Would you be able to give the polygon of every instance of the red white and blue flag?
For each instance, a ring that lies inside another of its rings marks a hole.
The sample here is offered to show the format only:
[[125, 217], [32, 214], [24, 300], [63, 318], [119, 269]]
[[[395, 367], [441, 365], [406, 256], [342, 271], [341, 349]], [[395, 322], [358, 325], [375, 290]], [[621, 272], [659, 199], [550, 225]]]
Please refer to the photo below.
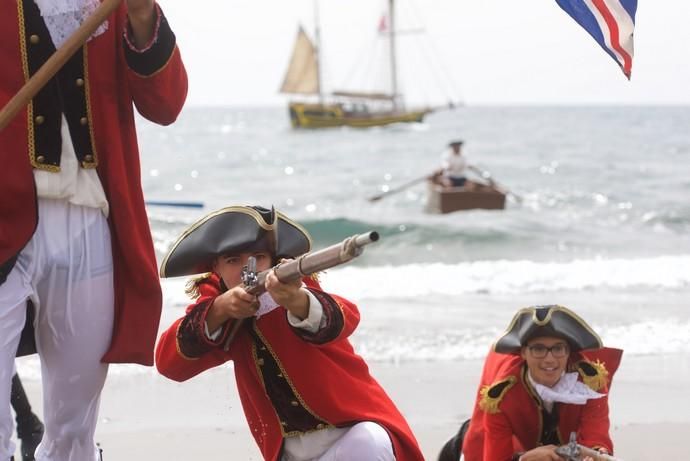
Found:
[[628, 79], [631, 75], [633, 52], [633, 40], [637, 0], [556, 0], [560, 7], [564, 10], [584, 28], [619, 65]]

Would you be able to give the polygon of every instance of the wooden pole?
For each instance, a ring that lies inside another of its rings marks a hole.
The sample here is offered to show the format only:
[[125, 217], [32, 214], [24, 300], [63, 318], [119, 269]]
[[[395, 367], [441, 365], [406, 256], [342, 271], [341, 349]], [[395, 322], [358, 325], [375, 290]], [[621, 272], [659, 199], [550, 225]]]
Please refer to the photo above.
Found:
[[419, 177], [408, 182], [395, 188], [388, 190], [384, 192], [368, 198], [368, 201], [372, 202], [377, 201], [389, 195], [397, 193], [402, 191], [418, 183], [431, 178], [435, 175], [433, 174], [427, 174], [421, 177]]
[[0, 112], [0, 132], [4, 129], [14, 118], [34, 97], [77, 51], [120, 4], [121, 0], [104, 0], [91, 16], [85, 20], [82, 24], [67, 40], [61, 48], [57, 50], [25, 84], [3, 108]]

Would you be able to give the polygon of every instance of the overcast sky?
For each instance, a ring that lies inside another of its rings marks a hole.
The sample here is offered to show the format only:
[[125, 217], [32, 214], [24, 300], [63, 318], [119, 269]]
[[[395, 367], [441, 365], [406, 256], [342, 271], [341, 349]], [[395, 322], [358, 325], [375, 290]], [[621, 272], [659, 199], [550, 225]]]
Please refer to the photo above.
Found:
[[[632, 80], [628, 82], [617, 65], [579, 25], [560, 9], [554, 0], [399, 0], [399, 28], [407, 30], [424, 29], [425, 33], [404, 35], [400, 40], [401, 85], [411, 97], [431, 103], [442, 102], [442, 98], [460, 99], [468, 105], [495, 104], [690, 104], [690, 0], [640, 0], [637, 12]], [[314, 29], [313, 0], [207, 0], [200, 2], [185, 0], [159, 0], [177, 35], [190, 78], [189, 104], [198, 105], [282, 105], [288, 97], [278, 93], [299, 22], [312, 34]], [[376, 36], [376, 27], [386, 4], [380, 0], [320, 0], [320, 7], [325, 85], [330, 89], [353, 87], [349, 78], [362, 79], [359, 74], [373, 73], [370, 56], [380, 56], [384, 42]]]

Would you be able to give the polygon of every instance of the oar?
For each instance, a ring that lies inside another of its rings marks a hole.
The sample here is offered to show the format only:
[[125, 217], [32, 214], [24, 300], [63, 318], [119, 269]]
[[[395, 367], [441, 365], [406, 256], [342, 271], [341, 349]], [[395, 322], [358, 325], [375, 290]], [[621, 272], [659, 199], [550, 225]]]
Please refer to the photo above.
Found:
[[478, 167], [474, 165], [468, 165], [468, 169], [472, 170], [484, 179], [488, 181], [491, 186], [503, 190], [507, 194], [511, 195], [516, 201], [521, 202], [523, 201], [522, 197], [516, 194], [494, 180], [491, 173]]
[[427, 175], [415, 179], [395, 188], [389, 190], [377, 195], [368, 198], [368, 201], [372, 202], [377, 201], [387, 196], [392, 194], [397, 193], [410, 187], [411, 186], [428, 179], [432, 176], [428, 174]]
[[162, 206], [171, 207], [194, 208], [203, 208], [205, 203], [201, 202], [193, 202], [171, 201], [154, 201], [148, 200], [144, 202], [148, 206]]
[[121, 0], [104, 0], [91, 16], [86, 19], [82, 24], [67, 40], [41, 67], [24, 85], [0, 111], [0, 131], [4, 129], [13, 119], [19, 111], [25, 107], [48, 81], [52, 78], [88, 39], [119, 5]]

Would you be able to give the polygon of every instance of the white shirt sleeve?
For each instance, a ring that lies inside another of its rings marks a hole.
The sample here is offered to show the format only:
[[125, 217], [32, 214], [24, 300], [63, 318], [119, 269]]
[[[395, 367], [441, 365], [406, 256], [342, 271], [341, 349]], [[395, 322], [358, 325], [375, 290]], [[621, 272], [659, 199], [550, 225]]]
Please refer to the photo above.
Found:
[[319, 331], [325, 318], [323, 314], [323, 308], [321, 304], [313, 294], [307, 290], [309, 302], [309, 310], [307, 318], [302, 320], [288, 311], [287, 314], [287, 318], [290, 325], [296, 328], [304, 329], [311, 333], [315, 333]]
[[449, 158], [449, 152], [446, 150], [445, 152], [444, 150], [440, 157], [441, 163], [441, 167], [444, 171], [448, 169], [450, 165]]
[[205, 334], [207, 338], [213, 341], [217, 340], [222, 330], [222, 327], [219, 327], [212, 333], [209, 332], [208, 325], [206, 321], [204, 323]]

